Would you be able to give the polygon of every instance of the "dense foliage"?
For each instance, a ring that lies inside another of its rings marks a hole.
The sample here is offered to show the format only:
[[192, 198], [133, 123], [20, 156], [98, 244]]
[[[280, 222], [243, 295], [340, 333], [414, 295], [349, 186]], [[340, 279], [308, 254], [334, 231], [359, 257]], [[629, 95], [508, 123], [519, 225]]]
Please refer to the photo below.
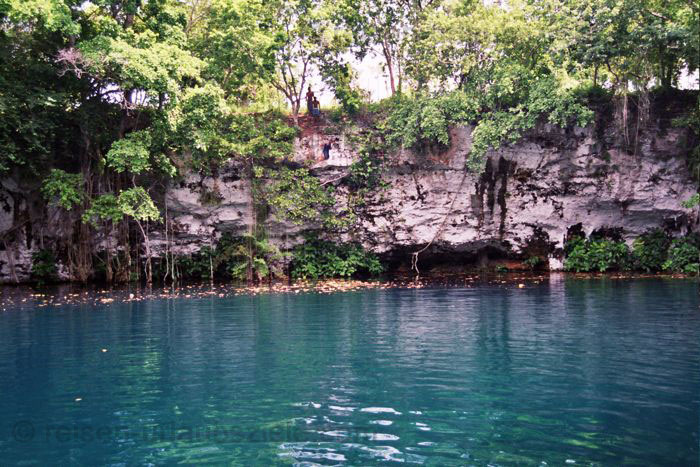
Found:
[[257, 238], [251, 235], [246, 235], [235, 237], [225, 233], [217, 242], [215, 246], [204, 246], [198, 251], [189, 255], [176, 256], [172, 258], [173, 263], [172, 270], [168, 270], [163, 262], [157, 272], [161, 277], [174, 271], [177, 278], [186, 280], [219, 279], [231, 279], [241, 281], [260, 280], [281, 276], [282, 272], [279, 267], [280, 262], [283, 258], [283, 254], [265, 238]]
[[652, 231], [634, 240], [632, 249], [633, 263], [635, 268], [647, 272], [655, 272], [660, 271], [663, 267], [671, 240], [666, 233], [659, 229]]
[[632, 270], [644, 272], [669, 272], [687, 274], [698, 274], [700, 262], [700, 238], [695, 234], [680, 238], [672, 239], [662, 230], [653, 230], [634, 240], [631, 251], [623, 241], [606, 238], [590, 238], [586, 239], [580, 236], [575, 236], [569, 240], [565, 246], [565, 261], [564, 265], [566, 270], [580, 272], [598, 272]]
[[[450, 126], [461, 122], [475, 125], [468, 170], [481, 171], [488, 150], [515, 141], [541, 121], [563, 126], [590, 123], [593, 114], [583, 97], [591, 89], [617, 96], [621, 139], [632, 148], [637, 144], [634, 132], [648, 115], [650, 90], [676, 86], [682, 71], [698, 71], [700, 23], [698, 3], [686, 0], [510, 0], [506, 2], [463, 0], [0, 0], [0, 174], [29, 174], [45, 181], [41, 190], [48, 203], [60, 210], [63, 222], [74, 223], [75, 238], [56, 247], [74, 276], [86, 280], [103, 268], [108, 280], [127, 280], [143, 273], [149, 281], [152, 274], [151, 230], [154, 224], [170, 222], [160, 196], [167, 185], [189, 171], [215, 175], [225, 162], [235, 160], [252, 183], [255, 209], [292, 222], [311, 222], [330, 231], [349, 227], [352, 213], [337, 215], [332, 187], [321, 184], [306, 168], [289, 160], [307, 84], [321, 80], [334, 95], [344, 115], [373, 114], [370, 133], [361, 145], [362, 156], [344, 182], [361, 191], [381, 187], [381, 160], [390, 148], [443, 149], [450, 144]], [[368, 55], [379, 60], [388, 79], [391, 97], [375, 105], [367, 101], [368, 90], [357, 84], [357, 68]], [[614, 268], [622, 249], [610, 244], [582, 243], [576, 255], [596, 251], [591, 269]], [[248, 244], [247, 278], [269, 274], [250, 251], [264, 251], [256, 226]], [[645, 258], [642, 267], [657, 266], [657, 259]], [[216, 203], [216, 192], [202, 197]], [[589, 267], [572, 259], [572, 268]], [[360, 195], [346, 204], [363, 202]]]
[[663, 265], [663, 269], [675, 272], [687, 274], [696, 274], [700, 273], [700, 241], [697, 237], [675, 239], [670, 246], [667, 259]]
[[290, 266], [292, 277], [300, 279], [314, 279], [340, 277], [350, 277], [359, 273], [370, 276], [375, 276], [381, 273], [383, 269], [377, 256], [365, 250], [358, 244], [337, 243], [316, 239], [311, 239], [294, 249]]
[[611, 270], [622, 270], [628, 268], [629, 250], [624, 242], [607, 239], [590, 239], [586, 240], [580, 237], [575, 237], [568, 242], [567, 247], [568, 253], [564, 265], [566, 270], [581, 272], [595, 271], [604, 272]]
[[32, 255], [31, 279], [38, 284], [41, 285], [54, 282], [58, 279], [58, 273], [56, 265], [56, 259], [52, 250], [42, 249]]

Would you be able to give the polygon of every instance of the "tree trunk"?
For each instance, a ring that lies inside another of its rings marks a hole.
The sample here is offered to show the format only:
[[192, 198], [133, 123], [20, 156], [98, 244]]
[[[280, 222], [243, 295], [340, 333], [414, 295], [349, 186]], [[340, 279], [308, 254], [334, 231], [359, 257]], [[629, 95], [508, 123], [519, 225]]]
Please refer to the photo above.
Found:
[[248, 285], [253, 284], [253, 247], [252, 242], [257, 230], [257, 211], [255, 191], [256, 189], [256, 181], [254, 175], [254, 161], [251, 156], [250, 163], [250, 168], [251, 186], [250, 190], [251, 210], [251, 218], [247, 248], [247, 259], [246, 278]]
[[300, 105], [298, 101], [291, 100], [292, 108], [292, 115], [294, 122], [295, 126], [299, 126], [299, 115]]
[[213, 244], [212, 240], [213, 232], [211, 237], [210, 235], [209, 242], [209, 256], [210, 276], [210, 283], [213, 287], [214, 275], [213, 277], [214, 272], [213, 263], [212, 252], [213, 254]]
[[594, 88], [597, 87], [598, 75], [599, 70], [599, 66], [597, 65], [595, 65], [594, 71], [593, 82], [593, 86]]
[[106, 280], [109, 284], [113, 282], [112, 257], [111, 246], [111, 242], [113, 234], [113, 225], [110, 220], [111, 228], [108, 236], [106, 254]]
[[151, 286], [152, 282], [152, 271], [151, 252], [149, 238], [141, 222], [137, 220], [137, 224], [144, 238], [144, 245], [146, 256], [145, 269], [146, 279], [146, 283]]
[[383, 46], [386, 63], [389, 76], [391, 92], [392, 96], [396, 93], [396, 88], [394, 75], [393, 64], [392, 59], [389, 52], [386, 48], [386, 46]]

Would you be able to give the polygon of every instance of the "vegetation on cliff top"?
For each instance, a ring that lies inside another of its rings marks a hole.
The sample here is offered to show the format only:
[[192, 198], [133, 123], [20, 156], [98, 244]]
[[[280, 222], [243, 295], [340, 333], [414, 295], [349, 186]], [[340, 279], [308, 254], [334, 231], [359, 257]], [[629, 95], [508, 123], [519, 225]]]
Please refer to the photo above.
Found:
[[[255, 210], [298, 222], [316, 219], [326, 231], [347, 227], [353, 216], [332, 216], [332, 187], [322, 185], [307, 169], [289, 161], [304, 93], [311, 76], [319, 76], [335, 96], [343, 114], [375, 113], [373, 142], [348, 181], [369, 189], [379, 184], [376, 160], [389, 147], [449, 146], [449, 125], [461, 123], [476, 124], [468, 169], [481, 171], [486, 150], [517, 139], [541, 119], [561, 126], [591, 122], [590, 97], [602, 94], [619, 96], [615, 114], [626, 144], [635, 146], [634, 130], [648, 115], [650, 90], [675, 87], [682, 70], [696, 71], [700, 55], [698, 5], [691, 0], [511, 0], [505, 4], [469, 0], [0, 0], [0, 173], [23, 174], [46, 180], [41, 190], [48, 201], [58, 206], [65, 222], [73, 224], [74, 235], [53, 248], [75, 277], [86, 280], [102, 268], [108, 280], [128, 280], [143, 272], [149, 281], [152, 274], [149, 234], [154, 223], [165, 223], [166, 236], [173, 231], [160, 195], [169, 182], [192, 170], [214, 175], [225, 160], [237, 160], [252, 183]], [[392, 97], [378, 104], [370, 104], [352, 68], [371, 53], [378, 57], [389, 79]], [[261, 232], [250, 232], [249, 247], [265, 239]], [[254, 260], [247, 261], [247, 278], [256, 276]], [[166, 267], [173, 280], [176, 271], [166, 251]], [[4, 233], [5, 241], [17, 241], [16, 229]], [[688, 125], [697, 125], [698, 115], [688, 117]]]

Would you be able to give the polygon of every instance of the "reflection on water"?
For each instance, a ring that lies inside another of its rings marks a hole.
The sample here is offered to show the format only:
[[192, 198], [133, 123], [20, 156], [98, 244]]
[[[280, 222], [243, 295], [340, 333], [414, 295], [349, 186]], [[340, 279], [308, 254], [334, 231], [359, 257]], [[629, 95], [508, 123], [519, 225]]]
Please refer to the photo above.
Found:
[[0, 462], [42, 465], [204, 463], [329, 465], [398, 462], [432, 465], [594, 464], [617, 465], [697, 465], [700, 371], [700, 315], [696, 281], [614, 280], [551, 282], [522, 289], [488, 286], [465, 289], [379, 290], [327, 295], [312, 294], [154, 301], [121, 304], [12, 310], [0, 313]]

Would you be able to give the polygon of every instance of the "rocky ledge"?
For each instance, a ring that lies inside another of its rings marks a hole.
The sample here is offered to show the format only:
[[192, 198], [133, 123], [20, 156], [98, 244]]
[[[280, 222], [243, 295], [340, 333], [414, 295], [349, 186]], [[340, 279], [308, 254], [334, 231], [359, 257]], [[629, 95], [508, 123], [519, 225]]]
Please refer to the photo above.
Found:
[[[687, 167], [686, 129], [669, 128], [643, 132], [636, 152], [624, 150], [612, 143], [614, 135], [601, 135], [592, 128], [563, 129], [545, 125], [532, 132], [520, 142], [489, 153], [484, 173], [478, 175], [465, 171], [466, 158], [471, 146], [471, 127], [456, 127], [451, 132], [451, 148], [441, 153], [419, 153], [407, 150], [399, 151], [389, 157], [382, 168], [385, 187], [368, 194], [355, 227], [343, 234], [344, 241], [358, 241], [399, 269], [409, 267], [412, 253], [428, 246], [419, 257], [424, 266], [473, 264], [491, 260], [523, 259], [535, 254], [549, 259], [550, 270], [562, 268], [562, 248], [568, 234], [574, 231], [590, 234], [596, 231], [613, 232], [629, 242], [650, 229], [660, 227], [677, 236], [695, 228], [698, 222], [696, 213], [681, 206], [698, 188]], [[169, 190], [166, 197], [170, 212], [179, 227], [175, 239], [178, 251], [185, 253], [196, 251], [211, 238], [226, 232], [240, 234], [248, 231], [252, 217], [249, 183], [236, 176], [236, 165], [228, 165], [217, 178], [191, 176], [180, 186]], [[317, 133], [307, 132], [297, 141], [295, 158], [310, 160], [313, 172], [325, 181], [341, 179], [357, 156], [344, 134], [331, 134], [320, 129]], [[295, 226], [272, 219], [266, 221], [267, 233], [282, 249], [294, 246], [307, 226]], [[202, 192], [220, 192], [218, 203], [202, 203]], [[318, 149], [327, 141], [331, 145], [330, 157], [326, 161]], [[340, 200], [346, 197], [348, 189], [338, 180], [336, 193]]]
[[[354, 227], [341, 235], [344, 241], [357, 241], [380, 255], [394, 270], [410, 269], [412, 253], [422, 250], [419, 260], [421, 270], [439, 265], [460, 267], [494, 261], [517, 261], [536, 255], [548, 259], [550, 270], [562, 269], [563, 243], [571, 232], [609, 231], [629, 242], [650, 229], [660, 227], [677, 236], [698, 228], [698, 215], [680, 204], [698, 190], [688, 168], [688, 130], [656, 122], [639, 131], [634, 150], [626, 149], [614, 124], [562, 129], [544, 124], [525, 136], [520, 142], [489, 153], [485, 171], [481, 175], [465, 171], [465, 162], [471, 146], [471, 127], [452, 128], [450, 149], [443, 151], [396, 151], [383, 162], [384, 187], [367, 194]], [[168, 235], [176, 254], [189, 254], [217, 241], [224, 232], [239, 235], [248, 231], [254, 219], [249, 184], [234, 163], [228, 163], [214, 178], [191, 174], [167, 189], [161, 201], [174, 228]], [[3, 181], [0, 193], [0, 230], [4, 232], [0, 248], [0, 282], [22, 282], [29, 278], [32, 253], [47, 243], [70, 239], [75, 224], [52, 225], [56, 212], [38, 199], [36, 186], [28, 187], [10, 178]], [[336, 194], [341, 202], [349, 193], [342, 177], [359, 157], [347, 132], [322, 123], [307, 125], [296, 142], [294, 160], [307, 163], [315, 175], [336, 185]], [[314, 226], [296, 226], [270, 217], [265, 222], [270, 239], [284, 250], [301, 242], [303, 233]], [[167, 236], [162, 226], [153, 226], [151, 243], [155, 254], [163, 253]], [[329, 159], [324, 159], [322, 145], [330, 144]], [[65, 279], [70, 279], [65, 267], [58, 266]]]

